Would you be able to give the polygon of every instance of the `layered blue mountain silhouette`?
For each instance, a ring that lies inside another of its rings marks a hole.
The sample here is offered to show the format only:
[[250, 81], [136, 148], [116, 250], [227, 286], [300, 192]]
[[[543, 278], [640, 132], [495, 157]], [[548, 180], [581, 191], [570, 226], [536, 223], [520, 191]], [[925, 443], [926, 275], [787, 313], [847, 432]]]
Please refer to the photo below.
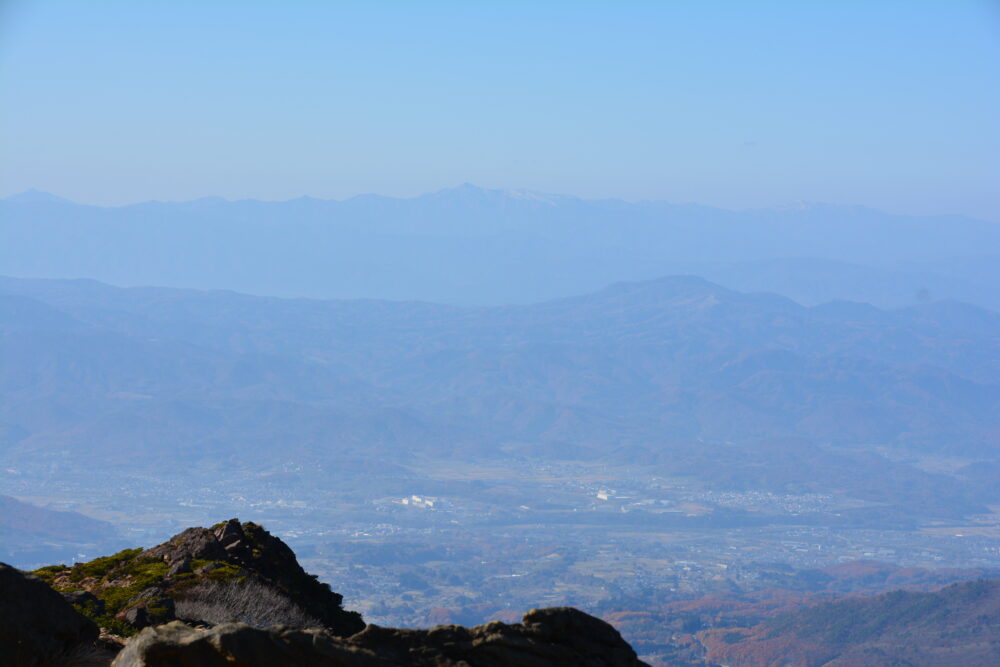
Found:
[[147, 285], [227, 289], [278, 296], [408, 299], [483, 305], [532, 302], [594, 291], [616, 281], [652, 279], [667, 274], [699, 275], [734, 289], [777, 291], [809, 305], [840, 298], [896, 307], [949, 297], [1000, 310], [1000, 225], [956, 216], [912, 217], [886, 214], [859, 206], [803, 205], [780, 210], [730, 211], [695, 205], [584, 199], [519, 191], [489, 190], [467, 185], [409, 199], [364, 195], [341, 201], [301, 198], [283, 202], [229, 201], [214, 197], [179, 203], [150, 202], [111, 208], [75, 204], [35, 190], [0, 201], [0, 274], [52, 278], [92, 278], [124, 286]]
[[872, 453], [871, 445], [991, 461], [998, 450], [996, 416], [1000, 407], [1000, 313], [947, 300], [892, 311], [847, 301], [807, 307], [775, 294], [736, 292], [695, 277], [669, 277], [651, 281], [620, 283], [587, 295], [522, 306], [460, 307], [408, 301], [279, 299], [226, 292], [146, 288], [121, 289], [93, 281], [0, 280], [0, 412], [5, 460], [10, 465], [65, 467], [103, 465], [162, 472], [203, 462], [237, 461], [266, 467], [280, 460], [335, 462], [346, 469], [375, 458], [389, 465], [416, 457], [522, 457], [643, 462], [677, 474], [724, 481], [727, 487], [836, 489], [873, 499], [922, 494], [922, 506], [969, 512], [996, 493], [972, 479], [936, 474]]

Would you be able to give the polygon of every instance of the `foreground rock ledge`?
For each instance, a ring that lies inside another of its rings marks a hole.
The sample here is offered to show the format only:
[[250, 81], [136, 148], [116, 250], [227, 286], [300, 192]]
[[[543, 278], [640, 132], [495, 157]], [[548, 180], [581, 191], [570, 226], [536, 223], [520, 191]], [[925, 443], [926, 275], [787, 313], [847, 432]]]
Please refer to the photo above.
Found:
[[0, 562], [0, 665], [30, 666], [46, 664], [65, 654], [77, 645], [92, 642], [98, 637], [98, 628], [89, 620], [79, 614], [56, 592], [41, 580]]
[[349, 638], [338, 637], [322, 629], [293, 629], [279, 626], [267, 629], [257, 629], [241, 623], [228, 623], [208, 629], [196, 629], [177, 621], [144, 630], [130, 641], [114, 661], [113, 667], [259, 667], [278, 665], [305, 667], [450, 667], [548, 666], [585, 667], [647, 667], [615, 629], [605, 622], [572, 608], [550, 608], [529, 611], [519, 624], [490, 623], [470, 628], [451, 625], [425, 630], [392, 629], [371, 625]]
[[231, 519], [209, 528], [191, 527], [161, 544], [146, 550], [132, 549], [71, 566], [54, 565], [34, 571], [102, 627], [110, 627], [111, 622], [127, 625], [124, 634], [179, 619], [198, 625], [211, 625], [239, 620], [260, 627], [282, 624], [300, 627], [322, 627], [333, 634], [349, 637], [366, 627], [360, 614], [342, 609], [342, 597], [301, 568], [292, 549], [258, 524]]

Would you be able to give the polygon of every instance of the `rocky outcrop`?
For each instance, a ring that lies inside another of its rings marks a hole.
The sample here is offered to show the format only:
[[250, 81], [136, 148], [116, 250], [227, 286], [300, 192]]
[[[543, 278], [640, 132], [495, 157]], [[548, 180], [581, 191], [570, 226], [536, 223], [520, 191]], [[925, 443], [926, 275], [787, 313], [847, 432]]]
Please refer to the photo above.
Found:
[[195, 574], [209, 575], [223, 564], [237, 567], [245, 578], [274, 587], [328, 629], [339, 635], [353, 634], [363, 628], [364, 624], [359, 614], [341, 609], [342, 597], [304, 571], [290, 547], [257, 524], [232, 519], [210, 528], [189, 528], [165, 543], [144, 552], [139, 556], [161, 558], [168, 566], [168, 577], [177, 577], [192, 572], [192, 564], [207, 561]]
[[47, 665], [67, 655], [81, 645], [92, 644], [99, 634], [95, 624], [80, 614], [58, 593], [41, 580], [0, 562], [0, 664], [27, 667]]
[[164, 543], [142, 552], [142, 556], [159, 558], [169, 563], [178, 563], [195, 559], [218, 560], [226, 560], [227, 556], [226, 551], [220, 543], [216, 533], [221, 531], [221, 527], [238, 520], [233, 519], [212, 529], [201, 527], [191, 527], [174, 536]]
[[[71, 567], [53, 566], [35, 571], [56, 589], [77, 596], [80, 607], [103, 626], [116, 625], [116, 631], [127, 635], [148, 626], [162, 624], [178, 618], [196, 623], [213, 624], [225, 621], [242, 621], [259, 627], [278, 623], [301, 626], [321, 626], [334, 635], [352, 635], [365, 627], [359, 614], [342, 609], [342, 597], [302, 569], [293, 552], [284, 542], [256, 524], [232, 519], [209, 528], [190, 527], [162, 544], [145, 550], [135, 549]], [[81, 598], [80, 590], [91, 595]], [[267, 604], [252, 604], [266, 599]]]
[[480, 667], [640, 667], [644, 665], [615, 629], [602, 621], [570, 607], [532, 610], [517, 624], [491, 623], [475, 627], [441, 626], [428, 630], [400, 630], [369, 625], [364, 631], [347, 638], [337, 637], [321, 629], [255, 628], [239, 623], [218, 625], [210, 629], [195, 629], [179, 622], [148, 628], [129, 642], [113, 663], [113, 667], [212, 667], [290, 665], [305, 667], [466, 667], [473, 665]]
[[138, 595], [132, 598], [126, 603], [125, 608], [115, 618], [127, 623], [134, 627], [139, 629], [168, 622], [176, 619], [174, 602], [163, 589], [156, 587], [151, 587], [144, 590]]
[[[275, 665], [331, 667], [507, 667], [639, 667], [643, 664], [613, 626], [572, 608], [533, 609], [517, 624], [494, 622], [470, 628], [446, 624], [429, 630], [394, 629], [364, 624], [359, 614], [342, 609], [342, 597], [302, 569], [290, 547], [258, 525], [233, 519], [209, 528], [189, 528], [164, 543], [145, 550], [135, 549], [71, 566], [52, 566], [35, 571], [64, 596], [48, 588], [42, 581], [18, 573], [18, 586], [40, 589], [37, 593], [3, 593], [11, 618], [15, 619], [17, 599], [38, 597], [48, 611], [5, 622], [3, 630], [31, 626], [26, 635], [2, 635], [4, 656], [30, 643], [31, 655], [50, 656], [82, 642], [98, 652], [87, 665], [107, 665], [113, 653], [116, 667], [268, 667]], [[119, 638], [105, 635], [96, 644], [97, 627], [74, 610], [74, 606], [117, 635], [133, 635], [119, 652]], [[15, 665], [45, 665], [19, 658]]]
[[62, 597], [73, 606], [88, 607], [98, 614], [103, 614], [105, 611], [105, 602], [89, 592], [84, 590], [73, 591], [63, 592]]

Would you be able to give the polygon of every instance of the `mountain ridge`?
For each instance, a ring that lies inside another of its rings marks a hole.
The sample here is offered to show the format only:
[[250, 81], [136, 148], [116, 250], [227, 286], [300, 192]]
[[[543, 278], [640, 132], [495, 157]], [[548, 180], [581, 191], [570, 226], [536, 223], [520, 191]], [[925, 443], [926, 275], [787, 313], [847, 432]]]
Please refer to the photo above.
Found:
[[[464, 186], [408, 198], [360, 196], [342, 200], [303, 198], [277, 202], [207, 198], [185, 202], [148, 202], [119, 207], [0, 201], [0, 273], [42, 278], [94, 278], [116, 284], [225, 289], [287, 297], [381, 298], [487, 305], [524, 303], [593, 291], [616, 281], [649, 279], [669, 273], [714, 274], [716, 281], [744, 291], [761, 286], [776, 292], [784, 285], [810, 303], [825, 298], [876, 299], [891, 306], [914, 303], [928, 294], [1000, 308], [990, 283], [1000, 282], [993, 258], [1000, 257], [1000, 225], [952, 216], [925, 217], [889, 215], [873, 209], [817, 206], [794, 210], [737, 211], [654, 202], [624, 202]], [[961, 268], [962, 257], [988, 257], [974, 273]], [[243, 259], [255, 256], [259, 270], [249, 270]], [[113, 265], [100, 258], [116, 256]]]
[[[866, 501], [913, 506], [930, 515], [965, 516], [999, 500], [975, 474], [922, 471], [908, 458], [942, 454], [985, 463], [996, 459], [1000, 317], [987, 310], [944, 304], [892, 310], [841, 304], [807, 308], [780, 296], [738, 293], [695, 277], [619, 285], [593, 294], [524, 306], [462, 307], [414, 302], [307, 300], [158, 288], [116, 288], [90, 282], [0, 279], [0, 299], [37, 300], [36, 308], [8, 309], [13, 319], [0, 326], [0, 423], [9, 437], [2, 454], [7, 466], [35, 471], [86, 460], [137, 471], [144, 465], [168, 471], [196, 460], [212, 465], [250, 451], [255, 465], [267, 468], [286, 455], [321, 466], [377, 455], [404, 466], [422, 457], [490, 458], [505, 452], [554, 459], [618, 460], [636, 455], [667, 475], [693, 476], [713, 485], [753, 485], [777, 492], [793, 487], [823, 493], [848, 490]], [[879, 446], [906, 453], [902, 461], [877, 454]], [[753, 456], [764, 456], [776, 465], [763, 470]], [[851, 480], [851, 469], [867, 470], [862, 480]], [[898, 521], [914, 521], [894, 509]]]
[[[551, 193], [522, 188], [489, 188], [465, 182], [460, 184], [410, 196], [397, 196], [374, 193], [360, 193], [341, 198], [316, 196], [307, 194], [275, 200], [248, 198], [232, 199], [218, 195], [205, 195], [191, 199], [171, 200], [151, 199], [116, 205], [82, 204], [38, 188], [31, 188], [2, 197], [0, 201], [19, 203], [65, 202], [100, 208], [118, 208], [148, 204], [234, 203], [249, 202], [264, 204], [279, 204], [299, 201], [343, 203], [358, 199], [372, 199], [402, 201], [418, 199], [445, 199], [451, 197], [469, 197], [483, 199], [500, 197], [552, 204], [556, 202], [604, 202], [612, 204], [623, 204], [711, 209], [716, 210], [735, 210], [699, 204], [681, 204], [665, 200], [649, 199], [628, 200], [614, 197], [588, 198], [569, 194]], [[793, 202], [771, 208], [748, 208], [743, 211], [791, 211], [814, 210], [870, 211], [883, 212], [878, 209], [858, 204], [838, 204], [823, 202]], [[944, 214], [929, 214], [925, 217], [937, 217]]]
[[914, 592], [899, 590], [870, 597], [857, 597], [810, 606], [769, 619], [752, 628], [730, 628], [699, 632], [699, 639], [707, 648], [706, 662], [736, 665], [768, 665], [792, 660], [804, 665], [873, 665], [900, 664], [920, 666], [991, 665], [1000, 659], [997, 637], [1000, 632], [1000, 580], [980, 580], [952, 584], [932, 592]]

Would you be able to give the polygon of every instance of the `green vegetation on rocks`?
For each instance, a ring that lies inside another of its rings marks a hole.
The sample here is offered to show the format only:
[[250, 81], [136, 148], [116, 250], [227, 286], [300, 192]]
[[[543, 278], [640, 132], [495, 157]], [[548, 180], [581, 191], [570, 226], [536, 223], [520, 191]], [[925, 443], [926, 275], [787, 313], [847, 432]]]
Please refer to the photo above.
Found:
[[103, 605], [90, 601], [74, 605], [77, 611], [91, 619], [99, 626], [121, 635], [129, 636], [139, 629], [118, 617], [143, 591], [164, 583], [169, 566], [161, 559], [143, 556], [143, 549], [126, 549], [116, 554], [69, 566], [59, 565], [49, 566], [37, 569], [33, 573], [47, 582], [56, 590], [63, 593], [85, 590], [93, 594]]
[[[33, 573], [62, 593], [86, 592], [94, 597], [82, 597], [73, 604], [78, 611], [114, 634], [128, 636], [145, 627], [175, 620], [179, 602], [183, 613], [209, 609], [214, 621], [237, 620], [253, 623], [238, 595], [220, 595], [218, 586], [244, 586], [240, 590], [256, 590], [276, 602], [274, 607], [287, 610], [286, 618], [267, 615], [269, 621], [295, 625], [296, 619], [310, 619], [337, 635], [350, 635], [364, 628], [360, 615], [341, 608], [342, 597], [302, 569], [290, 548], [259, 525], [234, 519], [206, 528], [189, 528], [164, 543], [149, 549], [127, 549], [115, 554], [70, 566], [56, 565], [40, 568]], [[189, 621], [200, 622], [206, 619], [184, 617]], [[228, 610], [226, 600], [234, 601]]]

